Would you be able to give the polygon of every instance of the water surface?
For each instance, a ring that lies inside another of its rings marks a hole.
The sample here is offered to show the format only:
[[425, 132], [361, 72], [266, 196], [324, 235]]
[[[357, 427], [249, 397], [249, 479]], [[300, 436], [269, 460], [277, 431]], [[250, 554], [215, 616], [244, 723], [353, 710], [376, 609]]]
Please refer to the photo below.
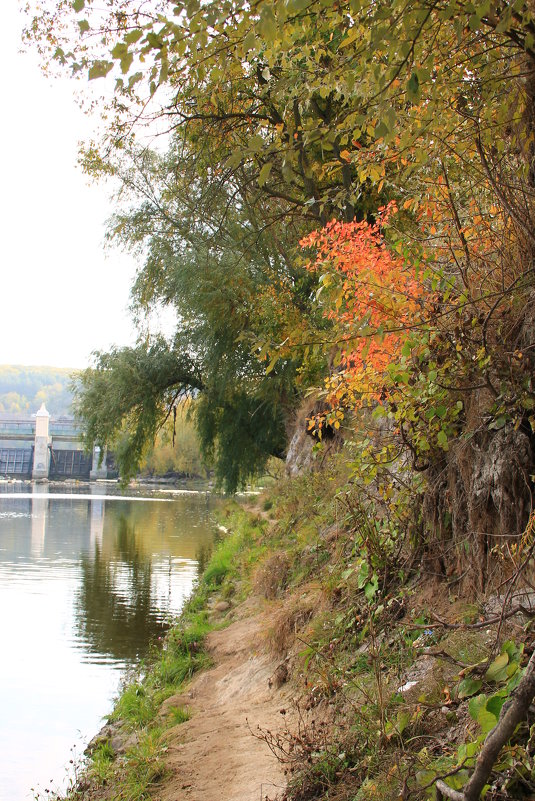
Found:
[[171, 617], [179, 611], [195, 580], [198, 550], [212, 541], [211, 500], [205, 493], [125, 495], [98, 485], [75, 487], [0, 483], [0, 703], [0, 801], [27, 801], [46, 788], [60, 786], [74, 745], [73, 758], [81, 754], [83, 746], [100, 727], [125, 672], [147, 655], [151, 641], [164, 635]]

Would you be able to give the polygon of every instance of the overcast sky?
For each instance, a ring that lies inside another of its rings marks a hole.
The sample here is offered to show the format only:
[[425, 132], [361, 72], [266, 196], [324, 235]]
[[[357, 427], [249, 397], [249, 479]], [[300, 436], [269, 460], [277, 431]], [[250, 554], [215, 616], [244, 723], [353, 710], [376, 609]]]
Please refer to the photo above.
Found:
[[35, 54], [19, 53], [22, 22], [17, 0], [6, 0], [0, 31], [0, 63], [2, 87], [2, 122], [0, 129], [2, 188], [0, 271], [1, 288], [0, 337], [0, 364], [47, 365], [65, 367], [85, 367], [89, 362], [91, 351], [134, 342], [135, 334], [127, 312], [129, 289], [137, 268], [133, 259], [118, 251], [105, 254], [102, 246], [105, 222], [111, 210], [106, 187], [90, 184], [76, 164], [79, 140], [91, 135], [91, 124], [78, 108], [74, 98], [75, 85], [68, 80], [55, 81], [41, 75]]

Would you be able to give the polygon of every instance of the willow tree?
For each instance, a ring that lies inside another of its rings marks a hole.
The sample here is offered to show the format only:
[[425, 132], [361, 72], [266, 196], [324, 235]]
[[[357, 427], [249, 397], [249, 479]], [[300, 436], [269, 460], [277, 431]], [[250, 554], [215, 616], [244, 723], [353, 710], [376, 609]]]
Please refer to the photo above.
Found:
[[[216, 468], [217, 478], [231, 491], [264, 469], [269, 456], [284, 456], [287, 425], [300, 396], [303, 372], [298, 358], [284, 357], [266, 376], [267, 358], [260, 353], [264, 338], [279, 339], [286, 325], [296, 330], [313, 324], [311, 301], [315, 282], [304, 269], [285, 260], [287, 232], [264, 230], [254, 214], [241, 199], [235, 184], [204, 180], [192, 169], [181, 147], [181, 160], [176, 155], [177, 143], [172, 141], [165, 156], [130, 148], [113, 167], [120, 180], [122, 207], [109, 222], [108, 237], [139, 254], [143, 262], [132, 290], [132, 308], [140, 321], [163, 305], [173, 308], [177, 323], [171, 340], [143, 338], [137, 347], [98, 355], [96, 366], [84, 372], [77, 388], [77, 412], [87, 423], [87, 440], [115, 446], [123, 476], [131, 475], [158, 430], [186, 394], [195, 399], [191, 406], [203, 451]], [[86, 164], [94, 171], [110, 170], [110, 161], [104, 165], [94, 154], [88, 154]]]

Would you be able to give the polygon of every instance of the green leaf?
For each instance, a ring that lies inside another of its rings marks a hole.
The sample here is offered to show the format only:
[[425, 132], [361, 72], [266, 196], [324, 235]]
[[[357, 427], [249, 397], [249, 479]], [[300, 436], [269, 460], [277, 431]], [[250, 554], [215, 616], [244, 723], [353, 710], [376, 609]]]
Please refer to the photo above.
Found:
[[499, 711], [501, 704], [496, 700], [497, 696], [492, 696], [489, 700], [485, 694], [480, 695], [470, 699], [468, 706], [469, 713], [473, 719], [477, 721], [481, 727], [483, 734], [488, 734], [498, 722]]
[[130, 44], [135, 43], [141, 39], [143, 35], [143, 30], [138, 29], [131, 31], [125, 35], [124, 39], [125, 43]]
[[399, 733], [402, 734], [409, 724], [410, 720], [410, 714], [406, 711], [400, 710], [397, 715], [396, 726]]
[[516, 673], [518, 671], [519, 665], [518, 663], [514, 661], [510, 661], [506, 668], [505, 669], [506, 677], [509, 678], [513, 677]]
[[143, 79], [143, 75], [140, 71], [130, 76], [128, 83], [129, 88], [131, 88], [138, 82]]
[[438, 432], [437, 437], [437, 441], [439, 446], [444, 450], [448, 450], [449, 446], [448, 442], [448, 438], [445, 432], [442, 429]]
[[128, 48], [126, 44], [121, 42], [115, 45], [113, 49], [111, 50], [111, 54], [114, 59], [122, 59], [127, 52], [128, 52]]
[[402, 355], [403, 356], [407, 358], [411, 356], [412, 350], [412, 342], [408, 339], [404, 344], [401, 351]]
[[486, 706], [487, 697], [485, 694], [481, 694], [469, 700], [468, 709], [469, 713], [472, 718], [477, 721], [480, 710]]
[[104, 77], [108, 74], [113, 67], [113, 62], [102, 60], [96, 60], [91, 66], [88, 73], [88, 79], [91, 80]]
[[85, 33], [85, 32], [89, 31], [90, 27], [89, 22], [86, 20], [81, 20], [77, 22], [81, 33]]
[[376, 575], [374, 575], [371, 581], [367, 583], [364, 588], [364, 594], [368, 601], [371, 601], [375, 595], [378, 589], [378, 579]]
[[509, 656], [507, 652], [503, 652], [490, 665], [485, 675], [488, 681], [500, 681], [508, 677], [505, 669], [509, 662]]
[[264, 3], [261, 10], [259, 24], [258, 22], [259, 31], [261, 35], [267, 43], [271, 43], [276, 39], [277, 29], [276, 21], [272, 6]]
[[257, 51], [259, 43], [258, 37], [252, 29], [245, 37], [243, 43], [243, 49], [245, 53], [251, 51]]
[[73, 0], [72, 7], [74, 11], [78, 13], [83, 10], [83, 9], [85, 5], [85, 0]]
[[417, 74], [413, 72], [407, 84], [407, 93], [411, 99], [417, 99], [419, 92], [419, 80]]
[[276, 365], [280, 358], [278, 353], [275, 353], [266, 369], [265, 374], [268, 375], [270, 374]]
[[120, 60], [120, 64], [122, 73], [125, 74], [128, 72], [133, 61], [133, 55], [131, 52], [127, 52]]
[[524, 651], [524, 644], [522, 643], [518, 647], [515, 642], [511, 640], [506, 640], [502, 646], [501, 651], [508, 654], [510, 661], [520, 662], [522, 655]]
[[272, 166], [273, 166], [271, 162], [266, 162], [262, 167], [259, 174], [258, 179], [258, 183], [260, 187], [264, 186], [268, 179], [271, 172]]
[[488, 734], [496, 725], [498, 721], [498, 717], [490, 711], [485, 708], [481, 708], [478, 714], [477, 721], [481, 727], [483, 734]]
[[358, 586], [361, 590], [365, 585], [367, 581], [369, 573], [369, 568], [367, 562], [363, 561], [360, 565], [358, 575]]
[[469, 772], [465, 769], [459, 771], [453, 775], [447, 778], [446, 783], [447, 784], [454, 789], [459, 791], [463, 788], [469, 778]]
[[511, 693], [517, 687], [521, 680], [523, 675], [523, 671], [517, 670], [506, 686], [506, 692]]
[[160, 36], [150, 31], [146, 36], [147, 42], [151, 49], [156, 49], [161, 50], [164, 44], [164, 43]]
[[459, 760], [462, 761], [473, 757], [477, 752], [479, 748], [480, 742], [479, 737], [477, 740], [473, 741], [463, 744], [459, 747], [458, 752]]
[[259, 134], [255, 134], [249, 138], [248, 143], [248, 147], [251, 151], [255, 153], [259, 152], [263, 149], [265, 142], [264, 137]]
[[240, 165], [243, 159], [243, 154], [240, 148], [235, 148], [227, 160], [227, 166], [233, 169]]
[[482, 680], [473, 678], [472, 677], [468, 677], [461, 681], [458, 688], [458, 698], [461, 699], [467, 698], [476, 694], [481, 688], [482, 684]]
[[498, 719], [505, 699], [502, 695], [495, 694], [489, 698], [486, 704], [486, 710], [492, 714]]
[[344, 48], [350, 45], [357, 40], [360, 35], [360, 29], [355, 25], [349, 31], [347, 35], [343, 40], [339, 46], [340, 48]]

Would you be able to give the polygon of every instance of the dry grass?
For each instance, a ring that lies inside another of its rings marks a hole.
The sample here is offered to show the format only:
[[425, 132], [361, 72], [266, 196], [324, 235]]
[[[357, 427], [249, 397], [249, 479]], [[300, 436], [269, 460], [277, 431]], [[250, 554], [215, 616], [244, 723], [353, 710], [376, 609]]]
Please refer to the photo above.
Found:
[[292, 596], [274, 610], [271, 617], [272, 623], [267, 632], [266, 638], [269, 650], [274, 654], [278, 656], [286, 655], [291, 650], [295, 643], [296, 635], [303, 631], [313, 616], [318, 610], [318, 599], [316, 595], [302, 594], [298, 596]]
[[254, 591], [268, 600], [274, 600], [280, 593], [286, 589], [291, 567], [288, 555], [285, 551], [280, 550], [273, 553], [261, 564], [257, 570], [253, 580]]

